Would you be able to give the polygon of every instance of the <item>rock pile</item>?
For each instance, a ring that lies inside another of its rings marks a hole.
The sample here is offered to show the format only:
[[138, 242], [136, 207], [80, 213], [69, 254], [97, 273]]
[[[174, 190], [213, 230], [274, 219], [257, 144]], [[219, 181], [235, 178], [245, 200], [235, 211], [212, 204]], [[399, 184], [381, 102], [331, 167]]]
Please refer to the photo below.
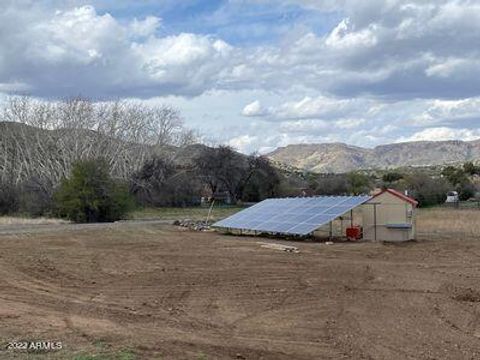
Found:
[[188, 230], [201, 231], [206, 231], [210, 229], [209, 225], [204, 221], [202, 220], [182, 219], [184, 220], [178, 220], [174, 222], [174, 225], [184, 227], [190, 229]]

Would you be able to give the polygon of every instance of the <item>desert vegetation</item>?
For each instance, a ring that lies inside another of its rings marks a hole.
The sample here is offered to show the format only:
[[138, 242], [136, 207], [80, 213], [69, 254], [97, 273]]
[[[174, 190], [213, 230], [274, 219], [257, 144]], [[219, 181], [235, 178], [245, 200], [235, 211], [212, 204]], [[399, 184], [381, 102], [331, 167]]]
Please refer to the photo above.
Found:
[[333, 195], [358, 194], [367, 193], [376, 188], [393, 188], [403, 192], [407, 190], [409, 195], [415, 198], [419, 203], [420, 207], [429, 207], [444, 204], [449, 191], [457, 191], [462, 201], [478, 199], [480, 168], [468, 161], [461, 166], [446, 166], [438, 169], [418, 168], [401, 168], [389, 170], [382, 170], [356, 171], [343, 174], [316, 174], [310, 173], [307, 177], [308, 186], [314, 194]]
[[199, 204], [202, 197], [235, 203], [241, 201], [257, 201], [266, 197], [295, 192], [290, 190], [292, 179], [279, 171], [264, 157], [254, 154], [248, 156], [239, 153], [227, 146], [207, 146], [199, 144], [199, 137], [191, 130], [185, 127], [180, 112], [169, 105], [147, 106], [128, 101], [96, 102], [81, 97], [52, 102], [38, 101], [31, 97], [11, 97], [0, 111], [0, 214], [20, 213], [33, 216], [58, 215], [77, 221], [111, 220], [121, 217], [122, 210], [113, 217], [99, 214], [105, 210], [105, 206], [91, 203], [86, 207], [88, 200], [70, 196], [77, 192], [83, 176], [90, 179], [89, 170], [95, 170], [102, 176], [108, 176], [111, 180], [95, 183], [91, 181], [90, 194], [105, 195], [106, 188], [116, 186], [115, 197], [133, 197], [138, 206], [190, 206]]
[[74, 163], [70, 177], [62, 179], [54, 195], [55, 210], [58, 216], [77, 222], [106, 222], [115, 221], [121, 219], [133, 208], [133, 200], [128, 191], [127, 185], [115, 180], [110, 177], [108, 169], [108, 165], [105, 161], [97, 160], [85, 160]]
[[[479, 167], [469, 161], [461, 167], [448, 166], [435, 173], [413, 168], [379, 171], [355, 171], [344, 174], [318, 174], [275, 166], [267, 157], [256, 154], [244, 155], [227, 146], [208, 146], [201, 144], [200, 136], [185, 126], [180, 111], [168, 105], [148, 106], [135, 102], [124, 101], [96, 102], [81, 97], [48, 102], [22, 96], [8, 99], [0, 112], [0, 214], [19, 213], [32, 216], [59, 215], [78, 221], [92, 221], [96, 218], [107, 220], [119, 218], [124, 211], [115, 216], [84, 215], [93, 208], [70, 198], [67, 202], [66, 189], [74, 182], [72, 168], [88, 160], [94, 168], [102, 169], [118, 189], [122, 189], [124, 199], [131, 198], [138, 207], [182, 207], [199, 205], [202, 200], [215, 200], [231, 204], [259, 201], [269, 197], [283, 196], [365, 194], [378, 187], [391, 187], [402, 191], [406, 190], [419, 201], [420, 206], [432, 206], [444, 203], [447, 191], [458, 190], [462, 201], [474, 197], [477, 192], [476, 180], [480, 173]], [[74, 216], [71, 208], [74, 203], [80, 207]], [[91, 191], [102, 193], [105, 187]]]
[[53, 207], [53, 195], [62, 180], [70, 175], [73, 164], [82, 160], [102, 158], [108, 166], [111, 177], [125, 181], [153, 154], [169, 146], [183, 146], [194, 141], [193, 132], [185, 128], [178, 110], [165, 105], [154, 107], [148, 107], [131, 102], [122, 101], [101, 103], [81, 98], [74, 98], [52, 102], [38, 101], [28, 97], [12, 97], [5, 104], [0, 113], [2, 121], [0, 125], [0, 203], [0, 212], [5, 213], [20, 211], [34, 215], [39, 215], [51, 212]]

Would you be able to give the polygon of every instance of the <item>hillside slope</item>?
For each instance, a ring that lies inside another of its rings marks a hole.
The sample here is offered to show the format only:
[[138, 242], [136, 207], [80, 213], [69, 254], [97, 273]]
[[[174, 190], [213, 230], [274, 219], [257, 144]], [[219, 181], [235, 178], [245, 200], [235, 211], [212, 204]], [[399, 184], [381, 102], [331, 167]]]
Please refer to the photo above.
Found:
[[343, 143], [321, 144], [309, 144], [289, 145], [285, 147], [281, 147], [267, 155], [275, 161], [298, 168], [321, 173], [333, 172], [338, 173], [360, 169], [383, 168], [392, 168], [404, 166], [426, 166], [480, 160], [480, 140], [468, 142], [454, 140], [456, 141], [431, 141], [411, 142], [383, 145], [371, 149], [352, 146]]

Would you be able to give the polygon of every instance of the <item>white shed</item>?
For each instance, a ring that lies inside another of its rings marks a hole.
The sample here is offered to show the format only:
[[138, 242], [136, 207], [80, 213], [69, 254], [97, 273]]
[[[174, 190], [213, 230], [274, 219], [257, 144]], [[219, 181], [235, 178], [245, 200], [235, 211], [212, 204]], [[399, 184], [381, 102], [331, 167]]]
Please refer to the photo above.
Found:
[[376, 194], [367, 202], [363, 206], [362, 215], [363, 213], [363, 236], [365, 240], [382, 241], [406, 241], [416, 239], [416, 234], [415, 213], [418, 202], [412, 198], [392, 189], [385, 189]]

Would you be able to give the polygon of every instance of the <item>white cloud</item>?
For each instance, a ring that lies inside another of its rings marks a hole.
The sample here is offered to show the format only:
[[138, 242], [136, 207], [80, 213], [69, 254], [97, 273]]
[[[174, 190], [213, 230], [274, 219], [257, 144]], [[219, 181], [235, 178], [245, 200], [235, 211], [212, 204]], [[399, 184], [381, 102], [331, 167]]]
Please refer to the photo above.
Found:
[[133, 43], [132, 50], [138, 63], [136, 67], [141, 69], [141, 80], [150, 83], [152, 87], [164, 88], [171, 93], [178, 93], [186, 95], [195, 94], [200, 94], [213, 86], [218, 79], [219, 72], [227, 62], [230, 51], [229, 45], [222, 41], [213, 39], [209, 37], [183, 33], [178, 35], [161, 38], [150, 37], [147, 42], [141, 44]]
[[[480, 116], [480, 48], [475, 46], [480, 38], [480, 2], [465, 0], [387, 0], [342, 0], [338, 1], [292, 0], [250, 0], [232, 1], [238, 8], [253, 1], [276, 6], [280, 4], [303, 5], [311, 11], [325, 11], [340, 21], [322, 34], [299, 20], [295, 29], [277, 42], [243, 45], [203, 33], [172, 32], [165, 24], [169, 20], [151, 16], [140, 18], [120, 18], [99, 9], [98, 4], [73, 7], [68, 4], [84, 4], [84, 0], [69, 2], [50, 0], [51, 8], [40, 1], [8, 0], [0, 13], [0, 92], [27, 91], [34, 95], [45, 98], [80, 94], [100, 98], [133, 97], [147, 99], [158, 96], [179, 106], [189, 123], [203, 127], [223, 141], [247, 151], [270, 148], [294, 142], [342, 141], [360, 145], [374, 145], [406, 138], [475, 136]], [[242, 116], [251, 117], [247, 122]]]
[[480, 63], [477, 59], [459, 58], [449, 58], [445, 60], [439, 60], [434, 64], [429, 67], [425, 70], [426, 75], [430, 77], [436, 77], [444, 79], [453, 78], [465, 78], [469, 77], [473, 73], [480, 71]]
[[[0, 58], [0, 83], [25, 83], [34, 95], [57, 96], [76, 95], [80, 93], [91, 96], [110, 97], [133, 95], [142, 97], [164, 94], [196, 95], [213, 88], [219, 81], [223, 69], [227, 67], [232, 47], [220, 39], [208, 36], [184, 33], [159, 38], [155, 33], [161, 22], [157, 17], [149, 16], [142, 20], [134, 19], [126, 23], [118, 20], [109, 14], [98, 14], [93, 6], [85, 6], [55, 11], [37, 7], [29, 16], [29, 22], [22, 27], [0, 25]], [[11, 23], [17, 16], [20, 23], [26, 22], [23, 9], [15, 7], [0, 16], [0, 23], [6, 19]], [[15, 47], [9, 45], [14, 39]]]
[[476, 140], [480, 138], [480, 129], [457, 129], [445, 127], [438, 127], [434, 128], [428, 128], [418, 132], [408, 137], [405, 137], [398, 139], [398, 142], [411, 141], [431, 141], [452, 140], [461, 139], [465, 141], [471, 141]]
[[11, 82], [13, 83], [0, 83], [0, 95], [2, 92], [5, 93], [22, 92], [26, 92], [30, 90], [30, 88], [28, 84], [16, 82]]
[[267, 110], [263, 108], [260, 102], [261, 101], [256, 100], [246, 105], [242, 111], [242, 115], [248, 117], [263, 116], [267, 114]]
[[246, 135], [243, 135], [233, 138], [228, 141], [228, 145], [232, 146], [235, 149], [242, 152], [247, 153], [252, 152], [251, 147], [251, 145], [257, 141], [258, 141], [258, 138], [254, 136]]
[[325, 44], [328, 46], [339, 49], [346, 49], [354, 47], [369, 47], [377, 45], [377, 39], [375, 35], [375, 28], [374, 24], [370, 30], [370, 28], [364, 29], [358, 32], [352, 31], [352, 27], [349, 18], [343, 20], [335, 27], [327, 38], [326, 37]]
[[438, 63], [429, 67], [425, 71], [428, 76], [435, 76], [443, 78], [447, 78], [457, 71], [465, 65], [467, 61], [464, 59], [447, 59], [446, 61]]
[[[472, 1], [448, 0], [428, 1], [412, 0], [407, 3], [397, 0], [385, 1], [375, 0], [363, 1], [319, 2], [306, 0], [300, 3], [321, 12], [335, 10], [345, 16], [328, 34], [318, 34], [308, 31], [299, 36], [287, 36], [281, 43], [243, 48], [231, 46], [223, 40], [206, 35], [183, 33], [159, 37], [158, 30], [162, 23], [158, 17], [148, 16], [143, 19], [120, 20], [107, 13], [99, 14], [93, 6], [68, 7], [64, 4], [58, 12], [36, 4], [27, 12], [24, 6], [13, 3], [0, 16], [0, 83], [25, 83], [38, 95], [60, 95], [84, 93], [100, 96], [148, 96], [170, 94], [191, 96], [215, 89], [261, 89], [281, 91], [298, 85], [319, 93], [331, 93], [345, 97], [370, 94], [384, 98], [454, 98], [479, 96], [478, 83], [480, 79], [480, 49], [474, 45], [480, 37], [480, 4]], [[268, 0], [256, 0], [278, 6]]]
[[157, 17], [153, 16], [148, 16], [143, 20], [139, 20], [135, 18], [130, 24], [129, 29], [131, 34], [135, 36], [144, 37], [155, 35], [155, 33], [161, 24], [161, 19]]
[[244, 108], [243, 115], [248, 116], [261, 116], [269, 118], [271, 120], [287, 120], [310, 119], [332, 119], [341, 118], [347, 115], [351, 115], [355, 113], [359, 114], [367, 111], [370, 104], [370, 100], [350, 99], [341, 99], [332, 97], [318, 96], [314, 98], [307, 96], [298, 101], [287, 101], [277, 106], [273, 106], [266, 109], [261, 106], [260, 102], [256, 101], [248, 105]]
[[335, 126], [341, 129], [354, 129], [359, 127], [365, 123], [367, 121], [364, 119], [341, 119], [335, 122]]
[[41, 21], [31, 27], [36, 32], [35, 41], [31, 44], [27, 44], [27, 54], [37, 61], [43, 61], [45, 65], [67, 62], [71, 64], [86, 65], [90, 64], [105, 56], [109, 56], [117, 43], [118, 39], [126, 36], [126, 32], [109, 13], [101, 16], [96, 14], [95, 9], [91, 6], [85, 6], [68, 11], [57, 11], [49, 21]]
[[292, 133], [301, 133], [310, 134], [325, 133], [327, 132], [331, 134], [339, 133], [343, 130], [349, 130], [357, 128], [364, 124], [367, 121], [363, 119], [342, 119], [334, 121], [329, 122], [324, 120], [320, 120], [308, 120], [286, 121], [280, 122], [279, 127], [280, 130], [285, 132]]
[[480, 80], [479, 66], [477, 60], [480, 55], [480, 48], [472, 46], [480, 37], [480, 4], [470, 1], [441, 0], [437, 1], [381, 1], [377, 0], [359, 1], [352, 0], [337, 8], [345, 13], [345, 18], [325, 36], [308, 32], [297, 38], [292, 37], [281, 47], [261, 47], [246, 58], [250, 69], [255, 69], [256, 77], [250, 78], [253, 86], [270, 86], [278, 88], [295, 85], [302, 85], [321, 92], [327, 92], [346, 97], [368, 94], [399, 99], [421, 97], [426, 98], [445, 97], [454, 98], [479, 95], [477, 84]]
[[413, 117], [412, 124], [418, 126], [429, 126], [441, 124], [457, 124], [462, 121], [469, 120], [480, 120], [480, 97], [470, 98], [458, 100], [434, 100], [427, 102], [427, 108], [419, 114]]
[[285, 119], [291, 119], [302, 118], [306, 119], [311, 118], [317, 118], [334, 116], [338, 114], [339, 110], [347, 106], [348, 106], [349, 100], [339, 100], [327, 98], [322, 96], [314, 99], [308, 96], [297, 102], [289, 102], [282, 105], [274, 111], [277, 117]]
[[329, 129], [330, 125], [326, 121], [318, 120], [307, 120], [303, 121], [302, 120], [298, 121], [289, 121], [281, 122], [279, 126], [280, 131], [287, 133], [294, 134], [292, 133], [301, 134], [309, 134], [321, 132], [324, 132]]

